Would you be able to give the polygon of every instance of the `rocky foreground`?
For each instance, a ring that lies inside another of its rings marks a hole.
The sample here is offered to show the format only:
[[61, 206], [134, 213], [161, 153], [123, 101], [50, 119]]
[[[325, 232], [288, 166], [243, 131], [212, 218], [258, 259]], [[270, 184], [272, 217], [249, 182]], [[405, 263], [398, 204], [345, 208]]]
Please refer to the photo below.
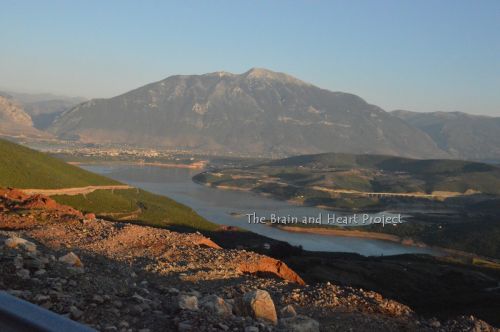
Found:
[[105, 221], [58, 204], [49, 198], [38, 195], [26, 195], [18, 190], [0, 190], [0, 289], [9, 293], [102, 331], [305, 331], [498, 331], [486, 323], [471, 317], [461, 317], [445, 322], [419, 317], [407, 306], [382, 297], [379, 293], [329, 284], [305, 285], [302, 279], [282, 262], [265, 256], [243, 250], [226, 250], [200, 234], [183, 234], [155, 228]]

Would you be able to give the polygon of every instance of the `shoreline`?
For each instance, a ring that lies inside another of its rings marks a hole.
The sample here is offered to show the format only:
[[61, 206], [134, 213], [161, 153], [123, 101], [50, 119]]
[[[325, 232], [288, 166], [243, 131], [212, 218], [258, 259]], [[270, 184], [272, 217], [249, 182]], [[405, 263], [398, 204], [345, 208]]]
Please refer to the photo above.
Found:
[[201, 170], [205, 168], [206, 164], [201, 165], [185, 164], [164, 163], [156, 162], [145, 162], [123, 161], [69, 161], [66, 163], [73, 165], [102, 165], [111, 164], [130, 165], [162, 167], [169, 168], [195, 169]]
[[213, 185], [209, 183], [197, 181], [193, 179], [194, 183], [216, 189], [227, 190], [250, 192], [256, 195], [273, 199], [286, 202], [295, 206], [312, 207], [319, 208], [327, 211], [331, 211], [345, 213], [370, 213], [393, 212], [399, 212], [389, 208], [356, 209], [336, 208], [325, 205], [320, 204], [316, 205], [306, 205], [302, 200], [294, 199], [283, 199], [271, 193], [256, 192], [251, 189], [247, 188], [242, 188], [233, 186], [221, 185]]
[[500, 260], [495, 258], [482, 256], [474, 253], [448, 248], [430, 245], [425, 243], [416, 241], [410, 238], [402, 238], [398, 236], [390, 234], [355, 230], [331, 229], [320, 227], [308, 227], [286, 226], [278, 225], [269, 227], [275, 227], [285, 232], [302, 233], [320, 235], [325, 235], [351, 237], [371, 239], [393, 242], [403, 245], [421, 248], [427, 248], [442, 252], [444, 254], [439, 256], [445, 256], [449, 255], [462, 258], [486, 260], [495, 264], [500, 264]]
[[[309, 227], [287, 226], [280, 225], [276, 226], [272, 226], [284, 231], [296, 233], [304, 233], [320, 235], [328, 235], [349, 237], [364, 238], [372, 239], [381, 240], [399, 243], [404, 244], [405, 240], [395, 235], [383, 233], [371, 232], [355, 230], [331, 229], [320, 227]], [[419, 247], [429, 247], [421, 243], [421, 245], [413, 245]]]

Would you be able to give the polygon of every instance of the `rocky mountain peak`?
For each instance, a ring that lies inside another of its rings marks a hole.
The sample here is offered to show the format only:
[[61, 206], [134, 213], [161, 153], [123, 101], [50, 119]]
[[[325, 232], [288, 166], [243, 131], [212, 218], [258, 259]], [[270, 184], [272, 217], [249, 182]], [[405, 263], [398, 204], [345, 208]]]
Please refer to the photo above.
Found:
[[272, 71], [264, 68], [253, 68], [240, 75], [247, 79], [267, 80], [278, 81], [285, 83], [289, 83], [303, 85], [311, 85], [294, 77], [285, 73], [277, 72]]

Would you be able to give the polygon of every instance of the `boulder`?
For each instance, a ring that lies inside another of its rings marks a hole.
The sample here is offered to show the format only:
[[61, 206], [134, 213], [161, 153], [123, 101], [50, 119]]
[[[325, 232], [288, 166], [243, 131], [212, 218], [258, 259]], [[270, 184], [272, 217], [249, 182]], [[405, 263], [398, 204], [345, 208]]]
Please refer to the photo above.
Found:
[[201, 299], [200, 304], [201, 302], [201, 306], [209, 311], [218, 315], [224, 316], [228, 316], [232, 315], [232, 306], [223, 299], [220, 297], [216, 295], [210, 295]]
[[177, 299], [178, 301], [178, 306], [180, 309], [187, 310], [198, 310], [198, 299], [196, 296], [184, 294], [180, 294]]
[[35, 244], [22, 238], [16, 237], [12, 237], [5, 240], [5, 246], [12, 249], [21, 248], [29, 252], [36, 252], [37, 248]]
[[293, 332], [319, 332], [320, 330], [319, 326], [319, 322], [313, 319], [306, 316], [300, 315], [296, 315], [298, 316], [288, 318], [284, 318], [280, 320], [280, 327], [286, 331]]
[[240, 310], [243, 315], [250, 316], [256, 319], [265, 321], [276, 325], [278, 320], [276, 311], [274, 303], [270, 295], [267, 291], [263, 290], [257, 290], [250, 292], [246, 293], [241, 300], [240, 305]]
[[58, 259], [59, 261], [67, 264], [73, 267], [83, 267], [83, 264], [77, 255], [72, 252], [71, 252], [66, 255], [63, 256]]

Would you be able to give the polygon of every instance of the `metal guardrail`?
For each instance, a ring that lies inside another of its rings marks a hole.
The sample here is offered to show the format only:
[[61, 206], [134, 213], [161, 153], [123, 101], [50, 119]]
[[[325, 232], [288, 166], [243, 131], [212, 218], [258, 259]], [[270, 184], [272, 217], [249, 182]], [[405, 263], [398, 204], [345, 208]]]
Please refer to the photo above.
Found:
[[0, 292], [0, 331], [3, 332], [96, 332], [95, 330], [62, 316], [30, 303], [15, 297], [5, 292]]

